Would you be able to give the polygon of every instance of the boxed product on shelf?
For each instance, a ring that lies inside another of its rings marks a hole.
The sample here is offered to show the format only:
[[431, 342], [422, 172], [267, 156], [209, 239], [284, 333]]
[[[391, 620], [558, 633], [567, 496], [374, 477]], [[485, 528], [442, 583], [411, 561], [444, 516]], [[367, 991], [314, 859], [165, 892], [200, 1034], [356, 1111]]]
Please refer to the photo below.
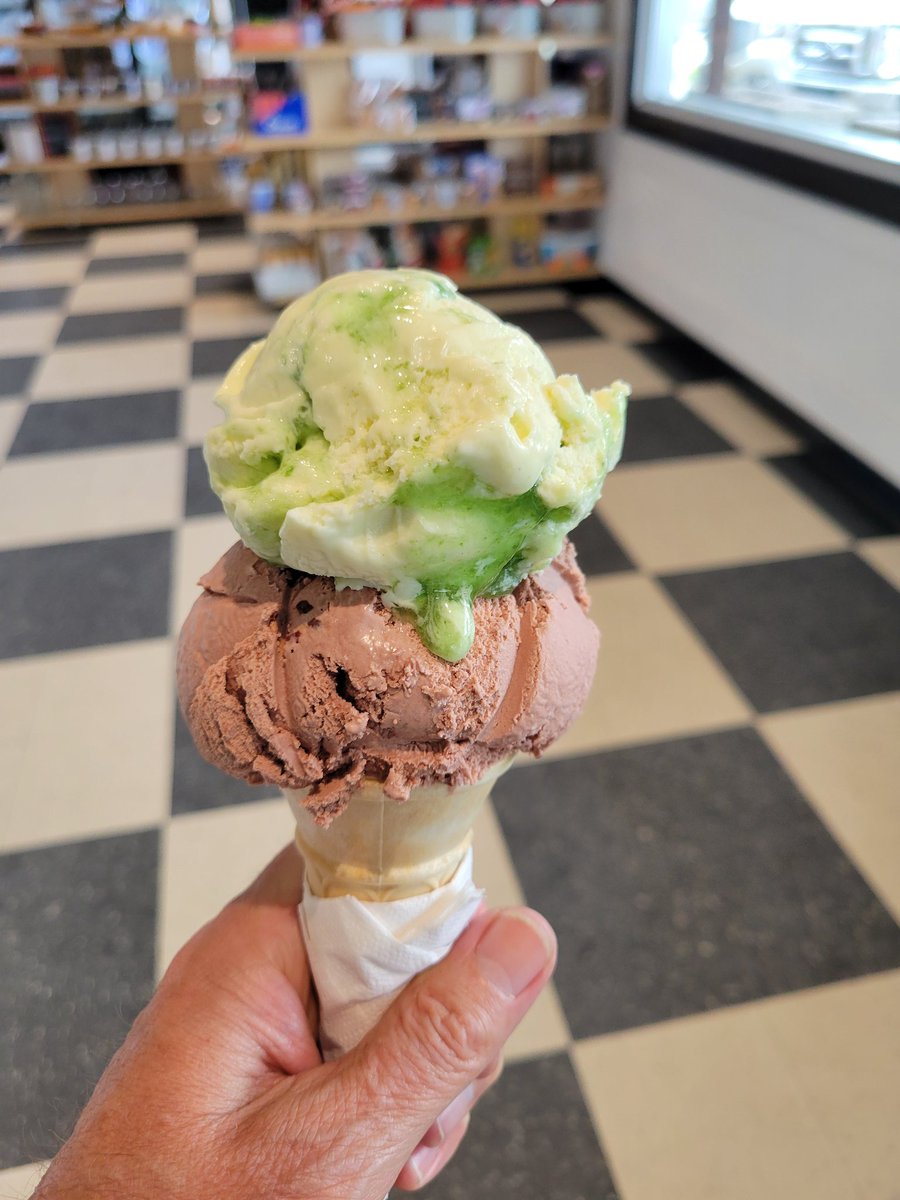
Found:
[[324, 233], [321, 237], [322, 254], [327, 275], [332, 275], [350, 271], [379, 268], [386, 265], [385, 257], [372, 235], [366, 229], [352, 231], [331, 231]]
[[459, 44], [469, 43], [474, 37], [476, 20], [476, 10], [472, 3], [447, 3], [443, 0], [415, 0], [412, 12], [412, 25], [414, 36], [424, 40], [431, 39]]
[[537, 0], [523, 0], [515, 2], [486, 3], [479, 8], [479, 21], [482, 32], [507, 38], [529, 39], [538, 35], [540, 23], [540, 16]]
[[285, 305], [298, 296], [314, 289], [321, 281], [322, 277], [316, 262], [314, 250], [308, 246], [290, 239], [271, 242], [261, 248], [259, 261], [253, 275], [254, 283], [257, 294], [264, 302], [277, 306]]
[[553, 32], [581, 35], [595, 34], [602, 31], [604, 20], [604, 0], [557, 0], [546, 9], [547, 29]]
[[571, 214], [549, 217], [541, 233], [539, 247], [541, 264], [549, 269], [564, 270], [571, 269], [580, 270], [589, 268], [596, 260], [598, 248], [597, 232], [591, 213]]
[[278, 136], [305, 132], [307, 128], [307, 112], [304, 95], [298, 92], [264, 91], [256, 94], [251, 98], [250, 113], [251, 129], [260, 136]]
[[406, 21], [406, 9], [393, 5], [368, 4], [342, 8], [336, 14], [337, 24], [340, 40], [354, 45], [373, 46], [398, 46], [404, 41]]
[[235, 49], [243, 52], [272, 51], [283, 49], [287, 51], [294, 49], [298, 44], [298, 25], [292, 21], [283, 20], [279, 21], [256, 21], [235, 26], [232, 37], [232, 43]]

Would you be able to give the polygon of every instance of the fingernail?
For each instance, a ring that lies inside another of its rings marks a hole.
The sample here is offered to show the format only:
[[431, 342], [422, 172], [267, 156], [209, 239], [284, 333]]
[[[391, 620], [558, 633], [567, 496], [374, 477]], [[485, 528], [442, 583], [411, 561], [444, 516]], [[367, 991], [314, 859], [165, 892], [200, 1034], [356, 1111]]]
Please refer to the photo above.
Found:
[[[430, 1181], [433, 1172], [441, 1154], [441, 1147], [431, 1148], [421, 1146], [414, 1151], [408, 1162], [408, 1167], [413, 1177], [412, 1186], [418, 1188]], [[464, 1135], [471, 1119], [470, 1115], [467, 1111], [456, 1124], [456, 1128], [461, 1131], [460, 1136]]]
[[461, 1119], [469, 1110], [474, 1102], [475, 1088], [474, 1084], [470, 1084], [451, 1102], [438, 1118], [436, 1122], [438, 1133], [437, 1144], [439, 1145], [455, 1127]]
[[475, 947], [475, 954], [483, 975], [511, 997], [517, 997], [545, 967], [554, 953], [555, 945], [552, 933], [545, 922], [527, 910], [508, 910], [500, 912], [490, 924]]

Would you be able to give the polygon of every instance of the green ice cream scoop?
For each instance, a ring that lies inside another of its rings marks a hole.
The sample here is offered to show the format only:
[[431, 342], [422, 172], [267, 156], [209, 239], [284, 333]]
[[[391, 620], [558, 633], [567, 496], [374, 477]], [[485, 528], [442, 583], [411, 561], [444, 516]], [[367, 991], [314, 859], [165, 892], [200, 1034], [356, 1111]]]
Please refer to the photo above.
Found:
[[233, 365], [216, 397], [226, 419], [211, 431], [204, 447], [211, 483], [242, 540], [264, 559], [310, 573], [334, 577], [338, 586], [379, 588], [387, 605], [410, 612], [427, 647], [454, 662], [466, 655], [474, 636], [473, 599], [510, 591], [529, 573], [544, 568], [559, 551], [565, 534], [590, 512], [621, 452], [628, 387], [620, 382], [588, 394], [575, 376], [556, 377], [547, 357], [529, 336], [458, 293], [452, 283], [440, 275], [420, 270], [373, 270], [336, 276], [285, 309], [267, 338], [251, 345]]

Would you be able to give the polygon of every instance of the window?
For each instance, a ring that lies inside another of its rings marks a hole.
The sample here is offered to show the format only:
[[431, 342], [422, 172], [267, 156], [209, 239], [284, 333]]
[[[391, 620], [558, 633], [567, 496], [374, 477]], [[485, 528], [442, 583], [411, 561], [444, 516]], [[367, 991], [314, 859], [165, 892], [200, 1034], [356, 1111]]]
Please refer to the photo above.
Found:
[[635, 41], [630, 103], [631, 124], [849, 202], [895, 220], [900, 219], [900, 0], [636, 0]]

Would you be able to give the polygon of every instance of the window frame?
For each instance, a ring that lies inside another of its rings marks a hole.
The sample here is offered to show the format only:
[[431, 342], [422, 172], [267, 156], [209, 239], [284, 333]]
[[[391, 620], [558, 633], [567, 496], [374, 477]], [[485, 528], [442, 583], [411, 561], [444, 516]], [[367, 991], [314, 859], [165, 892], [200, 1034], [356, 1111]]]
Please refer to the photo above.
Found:
[[886, 177], [893, 168], [876, 160], [884, 174], [868, 173], [840, 163], [834, 159], [851, 160], [851, 154], [788, 133], [780, 134], [759, 126], [743, 125], [714, 114], [692, 114], [694, 118], [675, 115], [677, 109], [656, 101], [635, 102], [634, 93], [641, 67], [639, 43], [644, 6], [653, 0], [632, 0], [629, 38], [625, 127], [663, 142], [745, 170], [756, 175], [791, 187], [893, 225], [900, 226], [900, 168], [896, 168], [898, 183]]

